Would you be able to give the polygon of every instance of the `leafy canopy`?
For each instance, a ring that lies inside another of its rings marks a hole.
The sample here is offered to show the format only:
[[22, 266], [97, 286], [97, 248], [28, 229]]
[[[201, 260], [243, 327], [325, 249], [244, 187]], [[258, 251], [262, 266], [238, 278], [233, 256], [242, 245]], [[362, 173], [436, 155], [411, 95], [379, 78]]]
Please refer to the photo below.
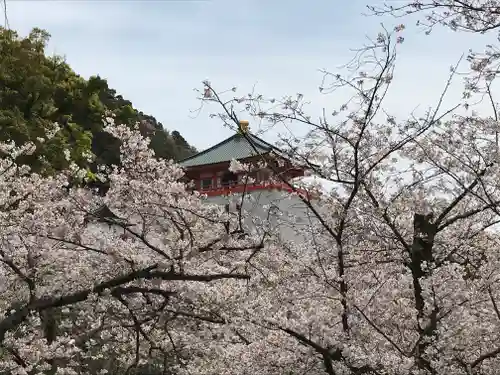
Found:
[[[132, 126], [139, 122], [143, 136], [151, 137], [151, 146], [158, 157], [177, 160], [192, 155], [195, 151], [176, 130], [171, 134], [153, 117], [136, 110], [131, 103], [109, 87], [107, 81], [98, 76], [93, 76], [86, 80], [73, 71], [61, 56], [46, 56], [45, 49], [50, 36], [46, 31], [36, 28], [26, 37], [21, 37], [14, 31], [0, 28], [0, 141], [13, 141], [18, 145], [31, 141], [37, 144], [36, 154], [21, 157], [21, 162], [29, 164], [33, 170], [51, 174], [69, 166], [63, 150], [70, 150], [72, 160], [80, 166], [94, 167], [98, 164], [109, 165], [119, 163], [119, 142], [112, 136], [104, 131], [102, 119], [105, 113], [110, 113], [122, 124]], [[61, 129], [55, 137], [45, 142], [41, 139], [54, 122], [60, 123]], [[95, 161], [91, 161], [90, 153], [95, 154]]]

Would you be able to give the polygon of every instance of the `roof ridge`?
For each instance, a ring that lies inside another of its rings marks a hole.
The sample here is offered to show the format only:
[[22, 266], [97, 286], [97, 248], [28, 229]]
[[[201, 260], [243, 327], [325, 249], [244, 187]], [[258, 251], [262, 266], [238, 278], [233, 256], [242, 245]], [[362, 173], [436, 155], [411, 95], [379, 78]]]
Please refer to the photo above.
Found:
[[[244, 134], [237, 133], [210, 147], [191, 156], [179, 161], [178, 163], [187, 167], [198, 165], [206, 165], [224, 161], [228, 161], [232, 158], [239, 160], [248, 157], [246, 154], [263, 153], [274, 152], [279, 155], [287, 157], [285, 152], [254, 134], [249, 132]], [[220, 152], [222, 153], [219, 157], [215, 156], [215, 158], [208, 156], [204, 158], [204, 156], [221, 147], [223, 147]], [[236, 147], [246, 151], [239, 153], [230, 152], [227, 155], [227, 147]], [[233, 146], [229, 145], [224, 148], [224, 145], [229, 143], [234, 142], [236, 143], [243, 142], [244, 146]], [[200, 162], [196, 161], [197, 157], [201, 159]], [[228, 159], [221, 160], [224, 157]], [[212, 161], [217, 159], [217, 161]]]
[[239, 136], [239, 134], [235, 134], [218, 143], [206, 149], [188, 157], [178, 161], [178, 163], [182, 163], [186, 161], [190, 160], [196, 157], [204, 154], [222, 145]]

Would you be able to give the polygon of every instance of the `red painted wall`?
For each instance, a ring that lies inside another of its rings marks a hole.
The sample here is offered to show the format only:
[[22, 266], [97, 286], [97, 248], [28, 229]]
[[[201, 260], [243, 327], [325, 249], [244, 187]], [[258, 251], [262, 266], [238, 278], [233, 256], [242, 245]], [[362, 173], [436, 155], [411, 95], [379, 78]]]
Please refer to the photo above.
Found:
[[[284, 184], [273, 184], [272, 188], [268, 182], [260, 178], [260, 174], [254, 173], [253, 174], [252, 178], [256, 179], [255, 183], [249, 185], [242, 183], [229, 187], [223, 187], [217, 183], [218, 178], [229, 170], [229, 162], [220, 163], [186, 168], [186, 180], [195, 182], [195, 190], [208, 194], [212, 196], [217, 195], [225, 195], [231, 192], [243, 192], [246, 188], [246, 191], [260, 189], [275, 189], [286, 190], [290, 188]], [[288, 161], [284, 161], [284, 166], [280, 167], [275, 167], [280, 173], [282, 178], [287, 180], [304, 175], [304, 170], [292, 166]], [[208, 178], [212, 179], [212, 184], [210, 189], [201, 189], [201, 180]], [[261, 159], [254, 158], [241, 161], [245, 163], [256, 161]]]

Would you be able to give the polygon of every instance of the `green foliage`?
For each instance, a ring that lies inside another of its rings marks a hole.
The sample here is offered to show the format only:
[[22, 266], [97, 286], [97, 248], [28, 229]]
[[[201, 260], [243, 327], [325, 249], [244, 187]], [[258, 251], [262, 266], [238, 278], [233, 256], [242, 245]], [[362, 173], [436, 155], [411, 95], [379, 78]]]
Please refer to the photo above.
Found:
[[[197, 151], [176, 131], [170, 133], [153, 117], [144, 114], [133, 107], [132, 103], [126, 100], [109, 87], [107, 81], [98, 76], [93, 76], [86, 80], [75, 73], [61, 56], [46, 56], [45, 49], [50, 36], [46, 31], [36, 28], [25, 38], [21, 37], [14, 31], [0, 28], [0, 141], [13, 140], [18, 144], [28, 141], [34, 141], [39, 147], [37, 154], [22, 158], [21, 162], [30, 164], [35, 171], [43, 173], [51, 173], [66, 167], [68, 163], [64, 156], [63, 149], [68, 148], [71, 152], [72, 159], [82, 166], [92, 169], [97, 164], [119, 164], [119, 142], [103, 131], [102, 117], [109, 111], [114, 114], [116, 122], [132, 126], [139, 122], [142, 134], [151, 138], [151, 146], [159, 157], [177, 160], [187, 157]], [[42, 143], [36, 140], [45, 136], [45, 130], [51, 128], [54, 122], [58, 122], [63, 130], [58, 135], [49, 141]], [[96, 156], [95, 162], [91, 164], [85, 156], [91, 150]]]

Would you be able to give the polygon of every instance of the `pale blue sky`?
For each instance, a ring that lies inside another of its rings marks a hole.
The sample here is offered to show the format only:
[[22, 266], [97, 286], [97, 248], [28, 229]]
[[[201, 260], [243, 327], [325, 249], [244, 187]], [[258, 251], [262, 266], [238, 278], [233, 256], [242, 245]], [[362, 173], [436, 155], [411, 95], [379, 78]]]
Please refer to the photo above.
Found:
[[[209, 79], [215, 87], [222, 89], [238, 86], [241, 92], [248, 91], [257, 83], [257, 91], [274, 96], [301, 92], [314, 103], [311, 107], [312, 115], [319, 114], [322, 106], [334, 109], [340, 105], [342, 98], [318, 94], [321, 77], [317, 70], [324, 67], [333, 71], [351, 58], [349, 49], [362, 45], [365, 35], [376, 35], [381, 21], [391, 27], [400, 21], [390, 18], [368, 18], [362, 15], [369, 0], [332, 1], [256, 0], [157, 1], [97, 0], [77, 1], [7, 0], [10, 27], [25, 35], [34, 26], [46, 29], [52, 36], [49, 51], [65, 55], [71, 66], [85, 78], [96, 73], [107, 79], [109, 84], [141, 110], [156, 117], [168, 130], [178, 129], [191, 144], [202, 150], [232, 133], [218, 122], [209, 118], [206, 110], [193, 120], [191, 111], [199, 106], [193, 88], [201, 86], [201, 80]], [[429, 37], [414, 27], [410, 27], [405, 34], [405, 42], [400, 52], [395, 84], [388, 100], [387, 108], [403, 118], [418, 105], [423, 109], [436, 102], [445, 83], [449, 69], [468, 48], [481, 48], [486, 42], [480, 37], [441, 30]], [[450, 104], [460, 96], [458, 81], [457, 88], [449, 100]], [[276, 135], [269, 133], [267, 138], [272, 142]]]

